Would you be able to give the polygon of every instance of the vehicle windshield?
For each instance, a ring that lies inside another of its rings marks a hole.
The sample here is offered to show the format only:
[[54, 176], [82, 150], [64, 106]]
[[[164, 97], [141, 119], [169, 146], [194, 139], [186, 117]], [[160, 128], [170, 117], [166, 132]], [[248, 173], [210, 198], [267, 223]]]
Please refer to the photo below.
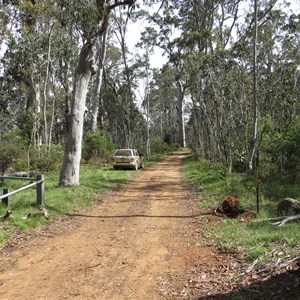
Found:
[[132, 155], [131, 150], [117, 150], [115, 154], [115, 156], [130, 156]]

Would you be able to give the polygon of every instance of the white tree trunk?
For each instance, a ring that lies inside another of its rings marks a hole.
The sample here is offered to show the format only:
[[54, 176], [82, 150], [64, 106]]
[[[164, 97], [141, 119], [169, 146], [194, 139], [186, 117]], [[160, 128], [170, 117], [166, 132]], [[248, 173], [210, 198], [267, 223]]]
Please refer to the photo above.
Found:
[[257, 133], [258, 121], [258, 116], [257, 89], [257, 0], [255, 0], [254, 3], [254, 28], [253, 49], [253, 108], [252, 106], [253, 112], [253, 117], [252, 136], [249, 147], [248, 159], [247, 164], [247, 173], [251, 173], [253, 170], [253, 162], [256, 150], [257, 139], [258, 131]]
[[82, 48], [80, 55], [78, 64], [75, 75], [73, 91], [73, 99], [71, 109], [70, 122], [70, 126], [67, 138], [63, 165], [60, 174], [60, 186], [79, 185], [80, 173], [79, 175], [82, 146], [83, 127], [86, 99], [89, 81], [95, 69], [94, 68], [96, 49], [94, 44], [85, 44]]
[[176, 105], [178, 119], [179, 131], [179, 141], [178, 141], [182, 147], [185, 147], [184, 134], [184, 128], [183, 121], [184, 123], [183, 114], [183, 110], [184, 92], [184, 87], [183, 87], [181, 82], [179, 81], [177, 81], [178, 94], [177, 103], [177, 107]]
[[32, 76], [32, 81], [31, 79], [32, 84], [32, 88], [34, 92], [34, 100], [35, 108], [34, 119], [34, 123], [32, 133], [31, 144], [33, 144], [35, 146], [40, 147], [41, 142], [40, 131], [40, 125], [41, 105], [41, 99], [40, 84], [35, 82], [34, 76]]
[[100, 105], [100, 94], [102, 83], [103, 73], [104, 67], [104, 63], [106, 55], [107, 31], [106, 29], [103, 34], [102, 38], [98, 40], [100, 40], [99, 47], [98, 51], [100, 52], [99, 57], [98, 68], [96, 78], [95, 96], [93, 100], [92, 101], [92, 105], [91, 126], [91, 131], [95, 131], [97, 127], [97, 123], [99, 111], [99, 105], [100, 107], [100, 126], [101, 130], [103, 127], [103, 123], [102, 102]]
[[92, 75], [96, 73], [97, 67], [95, 64], [97, 51], [96, 50], [96, 40], [101, 38], [103, 34], [107, 29], [109, 14], [112, 9], [122, 5], [124, 6], [133, 4], [135, 0], [126, 0], [109, 5], [111, 1], [103, 0], [96, 0], [96, 6], [99, 16], [98, 30], [93, 37], [89, 38], [88, 40], [83, 46], [81, 50], [78, 65], [75, 74], [73, 92], [73, 98], [70, 116], [70, 126], [67, 138], [63, 165], [60, 173], [59, 186], [72, 186], [79, 185], [80, 160], [81, 160], [84, 115], [86, 107], [86, 98], [89, 82]]
[[42, 107], [43, 127], [43, 132], [42, 141], [44, 145], [47, 145], [48, 143], [48, 132], [47, 113], [47, 85], [49, 76], [49, 72], [51, 56], [51, 45], [52, 47], [51, 41], [53, 25], [52, 25], [49, 30], [48, 47], [47, 57], [46, 70], [44, 82], [43, 93], [43, 103]]

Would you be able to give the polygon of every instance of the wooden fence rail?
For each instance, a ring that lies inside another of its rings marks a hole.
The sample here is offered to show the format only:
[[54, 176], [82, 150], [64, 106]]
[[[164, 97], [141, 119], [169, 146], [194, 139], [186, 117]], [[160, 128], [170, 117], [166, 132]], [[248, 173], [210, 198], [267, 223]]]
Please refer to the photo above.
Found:
[[3, 194], [4, 195], [0, 196], [0, 200], [2, 200], [2, 204], [6, 206], [10, 205], [9, 204], [9, 196], [13, 195], [17, 193], [25, 190], [34, 186], [37, 186], [36, 191], [36, 197], [37, 205], [42, 206], [44, 206], [44, 175], [39, 174], [34, 178], [25, 177], [7, 176], [0, 176], [0, 179], [9, 179], [30, 180], [36, 180], [36, 181], [21, 188], [11, 192], [8, 191], [8, 189], [3, 189]]

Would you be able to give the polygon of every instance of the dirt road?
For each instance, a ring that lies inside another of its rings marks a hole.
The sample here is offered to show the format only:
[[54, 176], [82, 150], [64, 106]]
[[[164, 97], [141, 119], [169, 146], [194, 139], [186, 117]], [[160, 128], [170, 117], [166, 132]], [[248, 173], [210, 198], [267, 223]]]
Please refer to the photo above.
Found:
[[[242, 256], [229, 249], [225, 252], [217, 250], [213, 236], [203, 229], [207, 223], [214, 226], [223, 224], [221, 219], [198, 209], [199, 197], [194, 197], [182, 183], [182, 172], [183, 160], [189, 153], [183, 152], [170, 157], [158, 164], [138, 173], [134, 179], [117, 191], [112, 191], [107, 194], [103, 201], [83, 214], [70, 216], [50, 223], [46, 228], [26, 234], [21, 234], [15, 239], [0, 249], [0, 300], [58, 300], [62, 299], [133, 300], [194, 300], [271, 299], [300, 299], [298, 291], [300, 271], [295, 261], [293, 268], [289, 265], [286, 271], [276, 272], [274, 276], [262, 278], [260, 273], [249, 273], [240, 285], [236, 278], [243, 272]], [[195, 217], [202, 214], [201, 218]]]
[[[195, 229], [193, 224], [196, 214], [189, 198], [189, 194], [182, 182], [182, 162], [188, 153], [179, 153], [139, 173], [133, 180], [116, 192], [111, 192], [105, 198], [103, 202], [81, 216], [74, 216], [60, 222], [47, 230], [43, 230], [36, 235], [6, 253], [2, 253], [0, 261], [0, 298], [9, 300], [20, 299], [127, 299], [184, 299], [186, 294], [184, 286], [176, 282], [176, 290], [172, 289], [173, 284], [177, 277], [181, 279], [194, 256], [199, 257], [199, 252], [193, 243], [191, 237]], [[209, 253], [209, 248], [202, 248], [202, 255]]]

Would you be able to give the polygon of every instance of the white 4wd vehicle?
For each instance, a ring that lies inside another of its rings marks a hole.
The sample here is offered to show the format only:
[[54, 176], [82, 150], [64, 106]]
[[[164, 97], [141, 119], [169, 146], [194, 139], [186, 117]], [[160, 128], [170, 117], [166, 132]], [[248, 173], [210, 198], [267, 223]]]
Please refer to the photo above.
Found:
[[143, 154], [141, 154], [135, 149], [117, 149], [113, 157], [113, 169], [129, 168], [137, 170], [140, 168], [144, 168], [144, 158]]

